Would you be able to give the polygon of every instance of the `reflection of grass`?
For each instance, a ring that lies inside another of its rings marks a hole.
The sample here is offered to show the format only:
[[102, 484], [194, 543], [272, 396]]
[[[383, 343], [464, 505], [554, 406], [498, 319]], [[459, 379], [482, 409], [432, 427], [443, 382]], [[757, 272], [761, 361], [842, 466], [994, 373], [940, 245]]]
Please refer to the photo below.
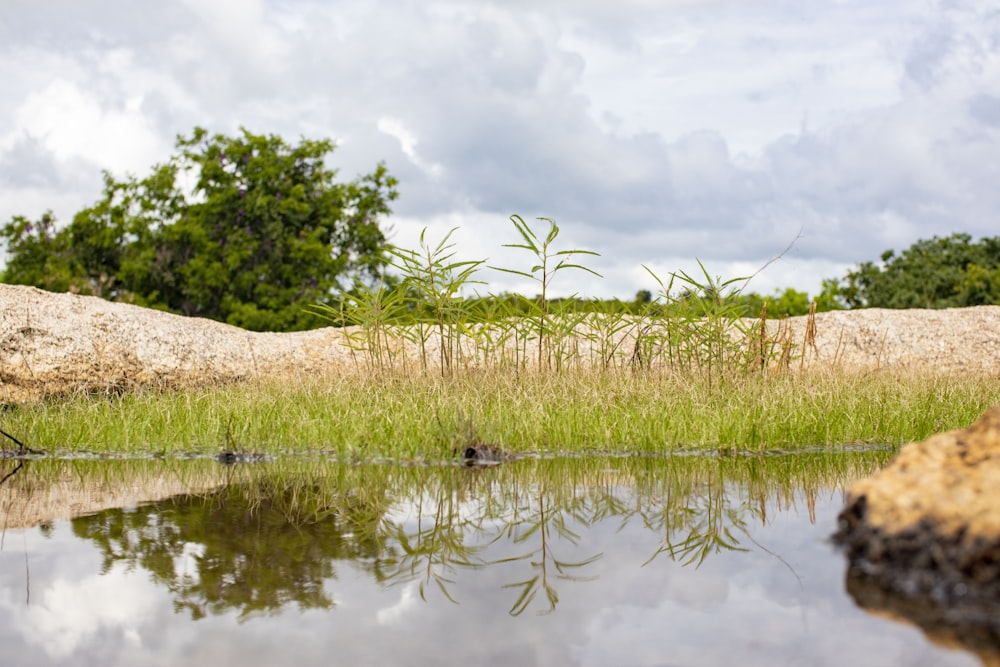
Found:
[[[748, 529], [754, 521], [767, 521], [767, 511], [803, 503], [810, 512], [818, 493], [839, 488], [881, 466], [891, 454], [887, 449], [857, 453], [823, 453], [770, 456], [590, 457], [528, 460], [482, 470], [453, 466], [411, 466], [335, 463], [312, 457], [292, 457], [266, 464], [223, 466], [211, 460], [29, 461], [0, 487], [0, 511], [17, 508], [41, 521], [49, 499], [57, 495], [91, 513], [101, 508], [81, 503], [97, 490], [112, 497], [167, 477], [177, 484], [169, 498], [151, 487], [149, 504], [140, 496], [123, 499], [135, 509], [110, 509], [74, 520], [74, 532], [102, 547], [107, 565], [119, 561], [149, 569], [195, 617], [236, 607], [246, 612], [296, 602], [303, 608], [332, 605], [338, 561], [347, 561], [385, 586], [416, 582], [424, 600], [436, 596], [462, 604], [465, 579], [486, 567], [500, 572], [503, 603], [511, 614], [554, 611], [567, 583], [591, 580], [606, 547], [587, 539], [588, 527], [608, 521], [645, 529], [659, 537], [661, 546], [645, 556], [646, 562], [667, 557], [686, 565], [697, 565], [723, 550], [757, 548]], [[176, 572], [177, 558], [193, 543], [204, 551], [194, 578]], [[230, 585], [222, 595], [215, 583], [243, 581], [245, 590]]]
[[226, 448], [270, 453], [323, 452], [343, 459], [440, 460], [450, 457], [452, 447], [437, 420], [463, 414], [473, 419], [479, 438], [513, 452], [662, 452], [680, 449], [729, 450], [792, 449], [857, 442], [900, 443], [970, 423], [990, 405], [1000, 401], [1000, 385], [987, 379], [908, 376], [890, 373], [829, 374], [814, 372], [727, 377], [649, 372], [508, 373], [487, 371], [467, 372], [444, 378], [439, 375], [354, 375], [289, 384], [239, 384], [196, 391], [137, 392], [110, 399], [80, 397], [17, 407], [4, 413], [4, 427], [32, 447], [50, 452], [87, 451], [110, 453], [216, 453]]

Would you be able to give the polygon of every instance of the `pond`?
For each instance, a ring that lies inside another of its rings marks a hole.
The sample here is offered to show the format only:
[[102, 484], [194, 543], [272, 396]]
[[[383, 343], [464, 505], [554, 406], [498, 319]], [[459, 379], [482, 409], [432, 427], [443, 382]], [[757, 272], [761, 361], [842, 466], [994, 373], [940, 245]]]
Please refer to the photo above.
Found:
[[957, 647], [906, 622], [860, 609], [845, 583], [846, 562], [829, 541], [850, 482], [883, 466], [892, 452], [872, 451], [755, 456], [584, 457], [523, 460], [487, 467], [349, 464], [299, 456], [268, 463], [224, 465], [212, 460], [37, 460], [0, 462], [0, 514], [4, 524], [0, 553], [0, 641], [5, 665], [379, 664], [488, 665], [973, 665], [996, 658]]

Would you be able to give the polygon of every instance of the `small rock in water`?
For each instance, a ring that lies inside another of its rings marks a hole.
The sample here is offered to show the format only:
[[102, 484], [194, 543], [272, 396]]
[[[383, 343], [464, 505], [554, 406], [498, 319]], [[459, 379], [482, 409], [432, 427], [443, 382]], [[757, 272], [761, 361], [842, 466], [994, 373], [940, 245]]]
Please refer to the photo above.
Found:
[[482, 465], [500, 462], [512, 459], [512, 455], [493, 445], [481, 444], [468, 445], [455, 451], [461, 455], [461, 458], [466, 465]]
[[217, 461], [225, 465], [231, 465], [239, 463], [258, 463], [272, 460], [272, 458], [260, 453], [241, 453], [229, 451], [225, 451], [216, 456]]

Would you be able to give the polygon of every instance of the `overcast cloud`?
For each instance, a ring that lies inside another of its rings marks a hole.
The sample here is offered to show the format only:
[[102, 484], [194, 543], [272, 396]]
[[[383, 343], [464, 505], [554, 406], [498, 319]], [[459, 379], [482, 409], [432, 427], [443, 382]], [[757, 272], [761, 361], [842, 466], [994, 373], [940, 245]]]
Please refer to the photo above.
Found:
[[[684, 0], [447, 2], [421, 1], [165, 0], [161, 3], [0, 0], [0, 221], [53, 209], [62, 222], [99, 196], [102, 170], [140, 175], [172, 154], [174, 138], [198, 125], [227, 134], [243, 126], [252, 132], [335, 139], [339, 146], [331, 161], [346, 179], [369, 171], [382, 159], [402, 183], [391, 224], [394, 242], [411, 246], [425, 226], [436, 239], [457, 224], [460, 254], [510, 266], [519, 260], [498, 246], [516, 240], [507, 215], [558, 219], [567, 244], [602, 252], [591, 264], [605, 279], [580, 275], [563, 283], [562, 292], [627, 297], [652, 285], [642, 263], [663, 274], [694, 267], [694, 257], [725, 278], [751, 273], [797, 238], [788, 254], [756, 278], [750, 288], [761, 293], [788, 286], [816, 293], [822, 278], [840, 277], [854, 264], [932, 236], [964, 231], [976, 238], [1000, 234], [1000, 11], [989, 1], [926, 2], [845, 0], [838, 2]], [[487, 273], [492, 289], [533, 290], [506, 274]]]

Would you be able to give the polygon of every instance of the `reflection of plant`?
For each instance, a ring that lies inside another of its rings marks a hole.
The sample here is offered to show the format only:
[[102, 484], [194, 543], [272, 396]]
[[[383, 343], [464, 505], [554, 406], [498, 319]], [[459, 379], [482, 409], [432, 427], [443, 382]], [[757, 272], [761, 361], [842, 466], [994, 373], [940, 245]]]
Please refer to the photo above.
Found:
[[892, 455], [888, 450], [855, 455], [818, 454], [783, 457], [591, 457], [569, 460], [530, 460], [484, 469], [337, 464], [305, 459], [224, 468], [211, 461], [163, 462], [32, 461], [0, 487], [0, 507], [21, 507], [58, 494], [73, 496], [65, 480], [79, 480], [81, 494], [93, 488], [133, 487], [164, 476], [164, 465], [171, 465], [170, 475], [211, 491], [190, 492], [128, 510], [112, 509], [73, 519], [73, 533], [95, 543], [104, 559], [104, 572], [119, 564], [143, 568], [172, 593], [176, 606], [196, 618], [236, 610], [242, 619], [295, 603], [302, 609], [331, 607], [336, 603], [328, 587], [337, 577], [337, 563], [348, 562], [385, 586], [419, 581], [421, 598], [431, 601], [434, 587], [447, 599], [459, 604], [462, 579], [488, 568], [497, 569], [515, 595], [507, 611], [516, 616], [539, 604], [539, 613], [553, 613], [563, 591], [558, 587], [589, 580], [587, 568], [603, 557], [603, 552], [579, 554], [587, 528], [608, 521], [637, 524], [664, 539], [647, 563], [664, 554], [683, 565], [698, 565], [717, 554], [755, 543], [749, 527], [751, 520], [766, 521], [765, 503], [789, 506], [803, 498], [811, 510], [817, 488], [833, 488], [869, 473]]
[[[432, 581], [449, 601], [458, 603], [448, 589], [449, 585], [455, 583], [452, 577], [458, 567], [476, 567], [481, 565], [473, 559], [480, 549], [465, 544], [466, 526], [459, 510], [460, 499], [454, 476], [448, 475], [432, 491], [433, 499], [421, 496], [416, 501], [417, 526], [415, 532], [408, 532], [403, 525], [398, 526], [394, 534], [401, 551], [395, 570], [388, 575], [388, 581], [394, 583], [419, 578], [419, 592], [421, 599], [427, 600], [427, 587]], [[428, 504], [433, 508], [428, 516], [424, 509]], [[430, 526], [425, 526], [424, 522], [428, 517]]]
[[[725, 551], [746, 551], [733, 533], [735, 528], [745, 533], [747, 528], [742, 514], [749, 508], [746, 504], [735, 506], [730, 505], [724, 487], [720, 485], [707, 488], [702, 496], [693, 499], [695, 503], [678, 511], [664, 516], [665, 542], [644, 564], [648, 564], [661, 554], [665, 554], [684, 565], [700, 566], [708, 556]], [[678, 533], [683, 536], [679, 541], [673, 535]]]
[[[24, 460], [14, 459], [0, 459], [0, 473], [2, 473], [2, 477], [0, 477], [0, 486], [16, 473], [22, 469], [24, 464]], [[12, 468], [9, 472], [6, 468], [9, 464]]]
[[585, 525], [589, 525], [580, 513], [572, 511], [580, 507], [570, 507], [562, 510], [549, 507], [546, 512], [546, 502], [551, 502], [539, 489], [537, 514], [507, 528], [509, 534], [513, 528], [515, 544], [526, 544], [528, 540], [537, 534], [538, 538], [537, 548], [523, 555], [499, 560], [498, 563], [507, 562], [528, 561], [535, 574], [525, 580], [507, 584], [503, 588], [521, 589], [520, 594], [509, 611], [510, 615], [517, 616], [525, 611], [540, 591], [544, 592], [550, 607], [538, 613], [546, 614], [554, 611], [559, 600], [557, 592], [550, 579], [550, 565], [555, 568], [555, 579], [577, 582], [591, 580], [597, 577], [583, 577], [572, 573], [602, 558], [602, 553], [595, 554], [581, 561], [572, 562], [555, 558], [552, 530], [555, 529], [555, 537], [565, 540], [575, 546], [579, 544], [580, 535], [569, 528], [566, 522], [565, 512], [571, 514], [575, 520]]

